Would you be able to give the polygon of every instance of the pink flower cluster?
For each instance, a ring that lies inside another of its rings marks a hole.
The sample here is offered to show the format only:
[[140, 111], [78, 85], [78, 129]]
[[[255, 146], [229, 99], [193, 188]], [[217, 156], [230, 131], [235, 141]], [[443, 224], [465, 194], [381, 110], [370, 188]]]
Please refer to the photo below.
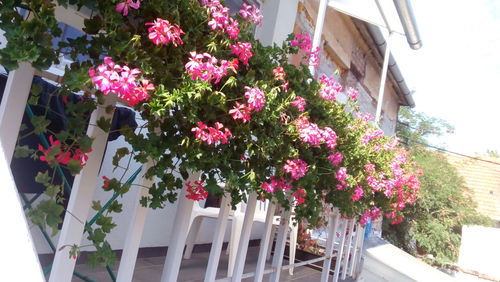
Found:
[[382, 130], [378, 129], [370, 129], [372, 130], [368, 130], [365, 135], [361, 138], [361, 142], [366, 145], [368, 145], [370, 141], [381, 138], [384, 136], [384, 132]]
[[114, 63], [110, 57], [104, 57], [104, 63], [96, 68], [98, 69], [91, 68], [89, 71], [89, 75], [92, 79], [92, 81], [104, 95], [114, 93], [130, 106], [135, 106], [140, 102], [149, 98], [148, 91], [155, 91], [154, 84], [150, 84], [148, 80], [137, 81], [137, 77], [141, 72], [138, 68], [131, 69], [127, 66], [121, 66]]
[[253, 55], [251, 51], [252, 47], [251, 43], [242, 42], [238, 42], [235, 44], [230, 46], [231, 49], [233, 54], [237, 55], [239, 59], [244, 65], [248, 65], [248, 61]]
[[148, 38], [153, 41], [155, 45], [166, 44], [171, 41], [174, 46], [182, 45], [183, 42], [181, 38], [181, 34], [186, 34], [180, 28], [177, 24], [172, 24], [167, 20], [162, 19], [158, 18], [152, 23], [146, 23], [147, 26], [152, 26], [148, 28], [149, 35], [148, 33]]
[[371, 220], [374, 220], [381, 216], [381, 212], [380, 208], [376, 207], [372, 207], [372, 209], [370, 209], [366, 210], [364, 214], [362, 215], [360, 219], [360, 223], [361, 225], [365, 225], [371, 217]]
[[230, 38], [235, 40], [238, 38], [239, 32], [238, 22], [229, 16], [229, 9], [221, 4], [219, 0], [202, 0], [202, 4], [208, 8], [211, 14], [211, 19], [208, 23], [212, 30], [216, 30], [217, 29], [221, 30], [226, 31]]
[[140, 8], [140, 4], [142, 0], [125, 0], [125, 1], [118, 3], [115, 8], [116, 11], [121, 13], [124, 15], [122, 16], [127, 16], [129, 7], [133, 9], [138, 9]]
[[349, 87], [347, 92], [346, 95], [352, 100], [357, 100], [357, 99], [359, 95], [358, 91], [354, 88], [353, 87]]
[[301, 188], [297, 188], [297, 193], [296, 191], [293, 195], [295, 200], [296, 205], [300, 205], [304, 203], [305, 201], [306, 192], [305, 190]]
[[245, 93], [244, 95], [247, 100], [249, 108], [252, 110], [256, 111], [260, 111], [264, 107], [266, 99], [265, 96], [264, 92], [258, 87], [253, 87], [245, 86], [244, 89], [245, 89]]
[[207, 143], [208, 145], [220, 143], [224, 144], [228, 143], [229, 139], [228, 138], [232, 136], [231, 132], [228, 128], [224, 128], [223, 124], [215, 121], [215, 127], [210, 127], [202, 122], [197, 123], [198, 127], [191, 128], [191, 131], [195, 133], [195, 138], [203, 142]]
[[232, 108], [234, 109], [229, 110], [229, 114], [236, 120], [242, 120], [244, 124], [245, 123], [249, 122], [251, 120], [251, 116], [250, 116], [252, 109], [248, 105], [244, 104], [240, 104], [239, 102], [235, 102], [236, 106]]
[[310, 37], [308, 35], [296, 34], [294, 36], [295, 38], [290, 42], [292, 46], [297, 47], [303, 51], [305, 52], [309, 52], [311, 49], [312, 48], [311, 41]]
[[304, 161], [300, 159], [296, 159], [292, 160], [287, 160], [285, 165], [283, 167], [284, 171], [291, 174], [291, 177], [296, 180], [302, 178], [307, 173], [308, 169], [308, 164]]
[[305, 109], [305, 107], [307, 104], [306, 100], [302, 97], [298, 96], [291, 102], [291, 105], [295, 106], [299, 111], [303, 112]]
[[250, 19], [249, 20], [254, 23], [261, 25], [262, 20], [263, 16], [260, 10], [254, 5], [249, 5], [245, 3], [243, 3], [243, 9], [239, 9], [239, 14], [244, 18]]
[[321, 87], [319, 91], [319, 95], [323, 98], [331, 101], [335, 101], [337, 99], [337, 95], [342, 91], [342, 86], [340, 83], [336, 82], [332, 76], [329, 77], [323, 74], [320, 78]]
[[272, 193], [279, 190], [282, 191], [287, 191], [293, 188], [291, 182], [286, 180], [282, 177], [281, 179], [276, 179], [273, 175], [270, 182], [264, 182], [261, 186], [262, 189], [269, 193]]
[[73, 153], [71, 150], [64, 151], [62, 142], [58, 140], [54, 140], [53, 135], [49, 136], [49, 141], [51, 145], [50, 147], [46, 149], [40, 144], [38, 144], [38, 150], [44, 154], [38, 157], [40, 160], [48, 163], [49, 164], [53, 163], [66, 165], [72, 160], [78, 161], [81, 166], [85, 166], [88, 159], [87, 153], [91, 152], [92, 150], [87, 151], [83, 151], [79, 148], [75, 149]]
[[343, 158], [342, 152], [341, 154], [339, 151], [328, 156], [328, 160], [330, 161], [333, 166], [337, 166], [342, 162]]
[[321, 48], [317, 47], [313, 50], [312, 50], [308, 53], [309, 55], [308, 61], [307, 61], [309, 65], [315, 67], [319, 66], [319, 53], [320, 49]]
[[288, 92], [289, 83], [290, 82], [285, 79], [286, 75], [285, 71], [284, 70], [281, 66], [274, 69], [273, 68], [273, 72], [275, 79], [280, 80], [284, 81], [283, 82], [282, 86], [281, 86], [285, 92]]
[[310, 122], [306, 116], [302, 116], [294, 121], [296, 127], [299, 133], [299, 138], [304, 142], [316, 147], [324, 143], [329, 149], [334, 150], [336, 146], [337, 135], [331, 128], [327, 127], [320, 129], [318, 125], [315, 123]]
[[336, 174], [336, 178], [337, 180], [342, 182], [343, 181], [347, 178], [347, 169], [345, 167], [341, 167], [341, 169], [340, 167]]
[[357, 185], [354, 190], [354, 192], [352, 196], [351, 195], [351, 199], [354, 203], [355, 202], [359, 200], [363, 197], [364, 193], [364, 190], [358, 185]]
[[195, 52], [190, 52], [191, 57], [189, 62], [185, 66], [186, 70], [191, 76], [192, 80], [200, 79], [204, 81], [211, 82], [214, 80], [216, 85], [222, 78], [228, 74], [228, 70], [232, 70], [234, 73], [238, 68], [238, 64], [236, 59], [232, 61], [222, 60], [219, 65], [217, 58], [214, 57], [207, 53], [199, 54]]
[[208, 192], [204, 190], [203, 181], [194, 181], [194, 185], [189, 181], [188, 180], [185, 184], [187, 188], [187, 193], [186, 198], [196, 201], [198, 201], [206, 199], [208, 195]]

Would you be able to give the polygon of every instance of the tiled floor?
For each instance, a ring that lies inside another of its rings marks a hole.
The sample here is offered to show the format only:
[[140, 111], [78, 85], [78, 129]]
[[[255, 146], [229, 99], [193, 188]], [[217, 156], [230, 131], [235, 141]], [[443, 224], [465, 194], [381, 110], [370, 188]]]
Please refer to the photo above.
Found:
[[[137, 262], [133, 278], [133, 282], [151, 282], [160, 281], [164, 261], [166, 257], [151, 257], [149, 258], [140, 258]], [[201, 253], [193, 253], [191, 260], [183, 260], [178, 281], [190, 282], [199, 281], [203, 281], [206, 266], [209, 254], [208, 252]], [[320, 281], [321, 272], [304, 266], [296, 269], [293, 276], [288, 275], [288, 270], [284, 270], [281, 274], [281, 281], [295, 281], [299, 282], [314, 281]], [[86, 264], [77, 264], [76, 269], [79, 272], [96, 281], [111, 281], [109, 275], [104, 268], [91, 269]], [[248, 252], [245, 272], [254, 272], [257, 261], [258, 253], [258, 247], [250, 247]], [[227, 272], [228, 257], [223, 250], [220, 260], [217, 278], [222, 278], [226, 276]], [[113, 269], [116, 273], [118, 265], [114, 265]], [[72, 281], [83, 281], [75, 277]], [[253, 281], [253, 279], [246, 279], [242, 281]], [[288, 263], [285, 259], [284, 264]]]

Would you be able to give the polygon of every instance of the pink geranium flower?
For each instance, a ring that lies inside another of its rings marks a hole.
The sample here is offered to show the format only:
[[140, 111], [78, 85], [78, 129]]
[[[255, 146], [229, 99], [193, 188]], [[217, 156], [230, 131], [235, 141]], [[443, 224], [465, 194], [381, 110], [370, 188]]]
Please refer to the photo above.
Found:
[[171, 41], [174, 46], [182, 45], [183, 43], [181, 36], [184, 33], [177, 24], [172, 24], [167, 20], [162, 19], [158, 18], [152, 23], [146, 23], [147, 27], [149, 24], [148, 33], [149, 31], [148, 37], [155, 45], [166, 44]]
[[256, 87], [249, 87], [248, 86], [244, 87], [245, 91], [244, 95], [247, 100], [249, 106], [252, 110], [256, 111], [260, 111], [264, 107], [266, 99], [264, 93], [260, 88]]
[[187, 193], [186, 198], [196, 201], [200, 201], [206, 199], [208, 195], [208, 192], [204, 190], [203, 181], [194, 181], [194, 185], [189, 181], [188, 180], [185, 184], [187, 188]]
[[248, 19], [252, 22], [260, 25], [263, 18], [263, 16], [260, 10], [254, 5], [249, 5], [245, 3], [243, 3], [243, 9], [239, 9], [239, 14], [244, 18]]
[[333, 164], [331, 165], [338, 166], [342, 161], [343, 157], [342, 153], [338, 152], [337, 152], [329, 156], [328, 157], [329, 161]]
[[321, 87], [319, 91], [319, 95], [323, 98], [331, 101], [335, 101], [337, 99], [337, 95], [342, 91], [342, 86], [340, 83], [336, 82], [332, 76], [329, 77], [323, 74], [320, 78]]
[[227, 128], [224, 128], [223, 124], [215, 121], [215, 127], [210, 127], [202, 122], [197, 122], [198, 127], [191, 128], [191, 131], [195, 133], [195, 138], [200, 141], [209, 144], [207, 145], [217, 144], [219, 143], [224, 144], [228, 143], [229, 139], [232, 135], [231, 131]]
[[251, 109], [248, 105], [244, 104], [240, 104], [239, 102], [235, 102], [236, 104], [236, 106], [228, 112], [235, 120], [241, 119], [245, 124], [251, 120], [250, 112], [251, 114]]
[[233, 54], [237, 55], [239, 59], [244, 65], [248, 65], [248, 61], [253, 55], [251, 51], [252, 47], [251, 43], [243, 42], [237, 42], [237, 43], [230, 46], [231, 49]]
[[287, 160], [286, 163], [283, 168], [285, 172], [290, 173], [292, 178], [297, 179], [304, 177], [308, 170], [308, 164], [304, 161], [300, 159], [295, 159], [293, 160]]
[[121, 2], [116, 5], [115, 10], [123, 14], [123, 16], [127, 16], [129, 7], [133, 9], [139, 9], [141, 0], [127, 0], [122, 2]]
[[291, 102], [291, 105], [295, 106], [299, 111], [303, 112], [305, 109], [305, 107], [307, 104], [306, 100], [302, 97], [298, 96]]
[[306, 194], [305, 190], [301, 188], [297, 188], [297, 193], [296, 191], [293, 195], [295, 200], [296, 205], [300, 205], [304, 203], [305, 202], [305, 198]]

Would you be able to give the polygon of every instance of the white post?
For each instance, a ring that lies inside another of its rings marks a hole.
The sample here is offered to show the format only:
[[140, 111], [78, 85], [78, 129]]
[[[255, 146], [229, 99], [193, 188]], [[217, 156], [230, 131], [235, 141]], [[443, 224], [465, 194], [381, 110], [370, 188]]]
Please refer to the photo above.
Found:
[[360, 271], [361, 260], [363, 256], [363, 252], [364, 248], [363, 246], [364, 242], [365, 235], [364, 237], [365, 228], [363, 227], [361, 230], [362, 235], [360, 239], [359, 249], [359, 253], [356, 261], [354, 266], [353, 266], [355, 274], [355, 277], [356, 279]]
[[350, 264], [349, 271], [349, 275], [352, 276], [354, 275], [354, 272], [357, 261], [358, 255], [360, 255], [362, 248], [361, 243], [361, 239], [364, 234], [362, 226], [358, 223], [356, 226], [356, 236], [354, 250], [353, 256]]
[[[311, 51], [313, 51], [318, 47], [320, 46], [323, 29], [326, 12], [327, 8], [328, 0], [320, 0], [320, 4], [318, 10], [317, 18], [316, 21], [314, 34], [313, 38], [312, 47]], [[309, 69], [312, 75], [314, 76], [315, 72], [315, 67], [311, 65], [310, 64]]]
[[141, 205], [140, 202], [141, 198], [148, 195], [149, 191], [144, 187], [149, 187], [153, 184], [153, 179], [146, 179], [144, 176], [150, 167], [153, 166], [153, 161], [149, 159], [149, 162], [142, 167], [142, 178], [140, 182], [141, 186], [137, 186], [136, 196], [134, 201], [135, 205], [132, 213], [130, 222], [125, 239], [125, 243], [121, 257], [116, 282], [125, 282], [132, 281], [139, 248], [146, 219], [148, 208]]
[[348, 269], [348, 264], [350, 260], [350, 255], [352, 247], [351, 245], [352, 243], [354, 226], [355, 224], [355, 219], [350, 219], [349, 221], [349, 225], [347, 230], [348, 234], [348, 238], [346, 243], [346, 247], [347, 249], [345, 253], [345, 256], [342, 269], [342, 275], [340, 279], [345, 280], [347, 275]]
[[2, 187], [0, 190], [0, 212], [2, 215], [2, 223], [4, 227], [8, 227], [8, 231], [2, 233], [2, 238], [0, 241], [0, 264], [3, 265], [1, 275], [4, 280], [29, 281], [41, 282], [45, 280], [31, 236], [28, 225], [10, 168], [3, 151], [1, 141], [0, 143], [0, 178], [2, 181]]
[[263, 45], [268, 46], [274, 43], [281, 45], [283, 41], [285, 41], [288, 35], [293, 32], [298, 6], [299, 0], [268, 0], [263, 2], [261, 8], [264, 17], [261, 26], [257, 26], [256, 33], [256, 37]]
[[[255, 213], [257, 198], [257, 193], [252, 191], [249, 197], [247, 204], [243, 225], [241, 232], [241, 237], [239, 241], [235, 263], [231, 281], [238, 282], [242, 280], [242, 276], [244, 269], [248, 247], [250, 237]], [[233, 249], [231, 252], [237, 251]]]
[[261, 239], [259, 252], [258, 261], [256, 267], [255, 277], [254, 282], [261, 282], [263, 278], [266, 260], [267, 258], [268, 248], [271, 248], [270, 241], [271, 243], [271, 235], [273, 228], [274, 215], [276, 208], [276, 204], [270, 200], [268, 207], [264, 228], [264, 234], [262, 239]]
[[329, 278], [332, 258], [333, 252], [335, 245], [336, 234], [338, 227], [339, 220], [340, 214], [339, 215], [338, 212], [334, 215], [331, 215], [328, 222], [327, 245], [325, 251], [325, 256], [330, 256], [330, 257], [326, 259], [323, 263], [321, 282], [327, 282]]
[[391, 50], [391, 43], [393, 35], [393, 32], [390, 32], [388, 37], [386, 41], [387, 42], [384, 56], [384, 60], [382, 68], [382, 73], [380, 83], [379, 92], [377, 100], [377, 106], [376, 110], [375, 121], [376, 123], [380, 121], [383, 102], [386, 81], [390, 56]]
[[339, 244], [339, 248], [337, 254], [335, 266], [334, 276], [333, 281], [336, 282], [338, 281], [340, 268], [342, 262], [343, 252], [345, 242], [346, 228], [347, 230], [348, 221], [344, 219], [341, 219], [342, 223], [341, 231], [341, 235]]
[[287, 234], [289, 227], [289, 222], [291, 213], [291, 209], [282, 211], [280, 225], [278, 229], [278, 233], [274, 255], [272, 265], [275, 270], [271, 275], [269, 279], [270, 282], [276, 282], [280, 281], [281, 270], [283, 263], [283, 258], [285, 249]]
[[229, 212], [231, 209], [231, 198], [230, 194], [225, 194], [222, 201], [216, 225], [208, 263], [205, 275], [205, 282], [211, 282], [215, 281], [219, 261], [222, 249], [224, 236], [226, 229], [228, 218]]
[[85, 166], [79, 174], [75, 177], [68, 205], [60, 235], [53, 263], [49, 282], [71, 281], [75, 266], [76, 260], [70, 258], [69, 253], [70, 248], [67, 247], [62, 250], [59, 249], [64, 246], [80, 245], [86, 221], [95, 189], [97, 184], [99, 171], [103, 157], [105, 148], [107, 142], [108, 134], [95, 125], [97, 121], [102, 117], [112, 119], [114, 113], [108, 114], [105, 107], [116, 104], [116, 97], [106, 96], [104, 105], [100, 105], [92, 114], [90, 120], [90, 125], [87, 131], [87, 135], [94, 139], [92, 146], [92, 151], [88, 155], [88, 160]]
[[[161, 282], [171, 282], [176, 281], [179, 273], [184, 248], [189, 229], [189, 223], [193, 209], [194, 201], [187, 198], [186, 199], [187, 189], [185, 186], [179, 194], [177, 210], [172, 228], [171, 240], [169, 242], [167, 254], [162, 273]], [[191, 177], [192, 180], [199, 178], [199, 173]]]
[[35, 71], [31, 64], [26, 62], [19, 63], [19, 68], [9, 73], [4, 92], [0, 108], [0, 139], [3, 145], [7, 162], [10, 164], [13, 156], [24, 112], [31, 88], [34, 72]]

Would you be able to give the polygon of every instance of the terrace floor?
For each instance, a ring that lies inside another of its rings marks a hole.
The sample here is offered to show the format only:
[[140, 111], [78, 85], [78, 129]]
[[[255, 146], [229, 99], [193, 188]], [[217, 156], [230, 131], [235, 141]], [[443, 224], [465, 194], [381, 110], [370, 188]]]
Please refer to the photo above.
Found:
[[[135, 282], [151, 282], [160, 281], [164, 262], [166, 256], [139, 257], [136, 265], [133, 280]], [[178, 281], [192, 282], [197, 281], [203, 281], [206, 267], [208, 261], [209, 251], [203, 252], [193, 252], [191, 259], [182, 261], [181, 268]], [[280, 281], [320, 281], [321, 275], [321, 271], [316, 270], [308, 267], [303, 266], [295, 269], [293, 276], [290, 276], [287, 269], [282, 271]], [[76, 265], [76, 270], [82, 274], [95, 281], [111, 281], [109, 275], [104, 268], [91, 268], [83, 263]], [[245, 272], [254, 272], [258, 257], [259, 247], [249, 247], [247, 257], [245, 268]], [[217, 275], [217, 279], [226, 277], [227, 273], [228, 257], [223, 250], [221, 256]], [[118, 267], [118, 263], [112, 267], [116, 274]], [[83, 281], [78, 278], [74, 277], [73, 281]], [[242, 281], [253, 281], [253, 278], [249, 278]], [[284, 265], [288, 264], [288, 260], [284, 259]], [[268, 262], [265, 268], [270, 267], [270, 262]], [[268, 277], [267, 274], [264, 279]]]

